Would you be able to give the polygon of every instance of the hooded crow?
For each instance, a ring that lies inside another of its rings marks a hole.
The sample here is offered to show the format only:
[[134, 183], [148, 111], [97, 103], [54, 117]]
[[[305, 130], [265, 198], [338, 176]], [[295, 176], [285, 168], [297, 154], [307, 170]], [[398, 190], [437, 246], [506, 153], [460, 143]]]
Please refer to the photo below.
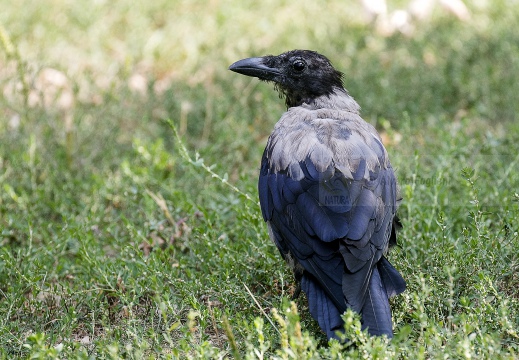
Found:
[[395, 229], [397, 205], [399, 198], [397, 182], [386, 151], [375, 128], [359, 116], [360, 107], [344, 88], [342, 81], [343, 74], [335, 69], [326, 57], [316, 52], [307, 50], [294, 50], [278, 55], [243, 59], [232, 64], [229, 69], [238, 73], [274, 83], [276, 89], [285, 100], [288, 110], [281, 116], [268, 140], [262, 159], [258, 186], [261, 210], [271, 238], [293, 270], [299, 288], [305, 292], [311, 314], [329, 338], [339, 338], [337, 331], [343, 330], [344, 326], [341, 316], [348, 308], [360, 314], [363, 328], [373, 335], [393, 336], [389, 298], [404, 291], [406, 286], [404, 279], [384, 256], [390, 244], [396, 243]]

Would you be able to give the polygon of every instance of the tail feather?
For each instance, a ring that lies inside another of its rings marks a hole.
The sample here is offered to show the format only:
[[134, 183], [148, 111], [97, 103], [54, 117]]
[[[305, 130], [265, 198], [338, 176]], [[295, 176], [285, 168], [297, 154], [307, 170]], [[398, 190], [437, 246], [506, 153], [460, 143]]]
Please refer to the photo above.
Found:
[[335, 332], [343, 328], [343, 323], [340, 312], [321, 287], [310, 275], [306, 274], [302, 277], [301, 284], [301, 288], [305, 293], [308, 300], [309, 308], [311, 314], [314, 319], [317, 320], [320, 327], [326, 334], [328, 339], [334, 338], [338, 338]]
[[367, 293], [365, 302], [361, 312], [362, 329], [367, 329], [371, 335], [386, 335], [390, 338], [393, 338], [391, 312], [388, 299], [388, 294], [384, 285], [377, 267], [373, 269], [372, 275]]

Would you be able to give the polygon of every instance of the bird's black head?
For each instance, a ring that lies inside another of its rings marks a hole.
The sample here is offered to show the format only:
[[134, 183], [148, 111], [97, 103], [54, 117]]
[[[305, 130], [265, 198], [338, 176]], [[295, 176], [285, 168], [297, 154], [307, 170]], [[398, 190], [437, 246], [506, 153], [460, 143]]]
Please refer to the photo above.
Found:
[[329, 60], [324, 56], [316, 52], [308, 50], [294, 50], [275, 56], [269, 55], [264, 57], [250, 58], [240, 60], [231, 65], [229, 69], [233, 71], [244, 75], [256, 77], [262, 80], [275, 82], [276, 88], [285, 99], [288, 107], [301, 105], [303, 102], [310, 103], [314, 99], [320, 96], [332, 94], [337, 89], [343, 89], [342, 80], [342, 73], [334, 69]]

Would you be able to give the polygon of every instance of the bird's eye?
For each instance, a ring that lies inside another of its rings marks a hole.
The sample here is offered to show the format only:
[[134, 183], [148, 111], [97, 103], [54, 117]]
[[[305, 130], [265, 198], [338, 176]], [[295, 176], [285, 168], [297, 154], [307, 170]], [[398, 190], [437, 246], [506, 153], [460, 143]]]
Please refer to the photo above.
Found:
[[298, 72], [300, 72], [304, 70], [306, 66], [306, 63], [302, 60], [297, 60], [292, 63], [292, 65], [293, 69]]

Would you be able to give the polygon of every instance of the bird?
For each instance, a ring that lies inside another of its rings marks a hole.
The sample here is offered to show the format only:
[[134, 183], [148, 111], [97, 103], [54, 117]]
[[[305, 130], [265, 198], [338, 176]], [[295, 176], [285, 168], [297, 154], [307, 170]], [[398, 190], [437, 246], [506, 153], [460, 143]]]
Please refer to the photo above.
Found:
[[360, 107], [343, 85], [343, 73], [335, 69], [327, 57], [311, 50], [292, 50], [281, 54], [247, 58], [237, 61], [229, 67], [231, 71], [272, 83], [286, 103], [287, 109], [275, 125], [262, 156], [258, 185], [261, 213], [267, 225], [269, 236], [293, 271], [297, 286], [293, 297], [298, 298], [301, 289], [306, 295], [309, 311], [329, 339], [340, 339], [345, 327], [341, 315], [349, 308], [360, 315], [362, 327], [372, 336], [393, 336], [391, 311], [388, 298], [404, 292], [407, 283], [386, 257], [389, 246], [396, 244], [396, 230], [400, 224], [396, 212], [401, 199], [395, 174], [380, 136], [374, 127], [360, 117]]

